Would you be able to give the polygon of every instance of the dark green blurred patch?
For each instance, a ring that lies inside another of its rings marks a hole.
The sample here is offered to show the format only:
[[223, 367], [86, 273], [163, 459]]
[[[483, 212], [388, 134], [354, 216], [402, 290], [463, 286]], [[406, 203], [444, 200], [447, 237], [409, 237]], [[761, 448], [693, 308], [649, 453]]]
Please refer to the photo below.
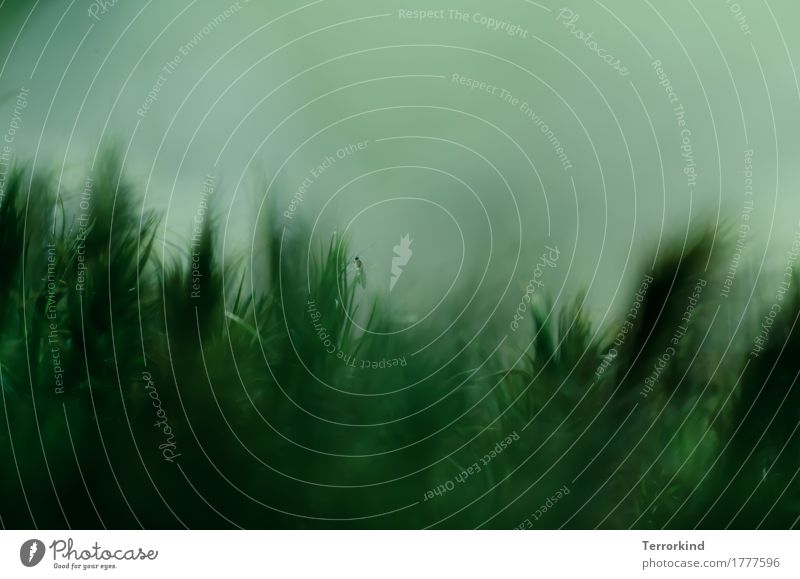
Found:
[[[727, 246], [705, 233], [675, 248], [644, 274], [652, 279], [632, 318], [598, 329], [585, 310], [582, 297], [559, 311], [546, 301], [534, 301], [528, 315], [531, 344], [524, 352], [453, 333], [412, 357], [422, 340], [376, 335], [396, 326], [384, 305], [365, 296], [347, 271], [354, 254], [345, 238], [310, 243], [305, 232], [287, 238], [270, 216], [263, 228], [263, 248], [247, 260], [221, 259], [213, 210], [196, 245], [160, 256], [159, 217], [137, 210], [136, 193], [121, 176], [114, 155], [109, 155], [91, 178], [91, 194], [56, 198], [45, 180], [17, 171], [10, 177], [0, 211], [0, 370], [4, 427], [0, 431], [0, 516], [5, 527], [292, 527], [485, 527], [579, 528], [792, 527], [800, 514], [798, 487], [800, 398], [797, 390], [800, 296], [795, 282], [759, 358], [749, 356], [759, 320], [772, 304], [750, 304], [743, 327], [746, 338], [729, 340], [721, 328], [715, 268]], [[380, 369], [360, 368], [353, 360], [396, 360]], [[642, 389], [668, 351], [670, 356], [648, 390]], [[699, 299], [695, 295], [700, 278], [706, 283]]]

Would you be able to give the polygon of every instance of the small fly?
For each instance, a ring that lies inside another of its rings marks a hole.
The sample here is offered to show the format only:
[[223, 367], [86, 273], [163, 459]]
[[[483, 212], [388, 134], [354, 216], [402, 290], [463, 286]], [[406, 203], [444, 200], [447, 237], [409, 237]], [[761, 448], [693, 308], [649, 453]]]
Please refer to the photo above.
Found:
[[356, 280], [362, 288], [366, 288], [366, 273], [364, 265], [362, 261], [358, 255], [354, 259], [355, 278]]
[[370, 246], [358, 252], [352, 260], [348, 262], [346, 269], [347, 273], [353, 273], [353, 279], [361, 288], [365, 289], [367, 280], [366, 279], [367, 269], [372, 266], [367, 266], [363, 261], [360, 256], [369, 251], [372, 246], [371, 244]]

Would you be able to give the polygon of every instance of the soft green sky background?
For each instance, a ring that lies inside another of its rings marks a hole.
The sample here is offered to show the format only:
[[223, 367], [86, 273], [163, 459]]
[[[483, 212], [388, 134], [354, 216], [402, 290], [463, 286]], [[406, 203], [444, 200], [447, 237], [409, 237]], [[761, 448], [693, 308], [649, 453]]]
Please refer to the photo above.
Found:
[[[737, 226], [743, 202], [745, 150], [754, 150], [754, 198], [757, 238], [749, 244], [758, 263], [767, 238], [779, 262], [799, 224], [800, 92], [793, 64], [800, 65], [797, 35], [800, 8], [795, 0], [669, 0], [574, 0], [564, 3], [516, 1], [431, 3], [389, 1], [245, 2], [198, 42], [164, 80], [157, 99], [143, 119], [137, 113], [166, 63], [233, 2], [118, 0], [98, 21], [89, 16], [89, 1], [7, 2], [0, 4], [0, 94], [11, 97], [0, 105], [0, 133], [13, 119], [14, 96], [22, 86], [31, 92], [12, 150], [18, 159], [31, 160], [72, 184], [85, 173], [99, 144], [117, 143], [127, 153], [126, 171], [147, 190], [147, 204], [167, 210], [167, 235], [187, 237], [206, 173], [215, 172], [220, 184], [220, 202], [234, 246], [248, 240], [265, 191], [253, 189], [254, 175], [266, 175], [282, 211], [313, 168], [347, 144], [368, 141], [364, 149], [339, 160], [313, 180], [287, 229], [299, 219], [317, 220], [323, 239], [336, 227], [349, 229], [364, 254], [373, 290], [386, 294], [393, 247], [406, 232], [414, 239], [414, 255], [391, 297], [412, 317], [422, 317], [440, 301], [458, 312], [483, 278], [474, 306], [490, 310], [501, 300], [505, 317], [515, 308], [546, 244], [563, 250], [558, 267], [545, 275], [549, 291], [589, 287], [592, 306], [602, 318], [609, 306], [628, 309], [615, 292], [637, 286], [643, 258], [665, 239], [681, 238], [689, 224], [719, 217]], [[691, 195], [681, 154], [681, 130], [651, 63], [660, 59], [684, 109], [698, 178]], [[618, 57], [631, 72], [623, 77], [567, 29], [558, 14], [562, 7], [580, 15], [573, 28], [593, 33], [597, 46]], [[546, 137], [521, 110], [523, 101], [541, 116], [564, 147], [573, 168], [565, 171]], [[423, 22], [400, 18], [400, 10], [444, 9], [446, 17]], [[475, 13], [522, 28], [525, 38], [485, 28]], [[452, 81], [454, 73], [499, 87], [495, 94], [468, 89]], [[470, 14], [466, 22], [450, 17], [450, 8]], [[501, 87], [520, 101], [515, 105], [498, 96]], [[446, 294], [452, 282], [464, 291]]]

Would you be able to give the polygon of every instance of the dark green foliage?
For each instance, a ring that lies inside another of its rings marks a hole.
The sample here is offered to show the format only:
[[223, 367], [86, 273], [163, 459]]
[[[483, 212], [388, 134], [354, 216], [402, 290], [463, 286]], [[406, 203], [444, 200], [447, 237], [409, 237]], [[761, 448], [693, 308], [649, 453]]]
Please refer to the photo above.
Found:
[[[583, 294], [562, 308], [537, 297], [529, 307], [529, 346], [522, 350], [461, 335], [457, 328], [418, 354], [411, 355], [440, 329], [433, 324], [411, 339], [404, 333], [383, 337], [397, 326], [385, 306], [360, 288], [347, 269], [354, 256], [349, 242], [334, 233], [324, 242], [310, 241], [301, 227], [289, 235], [269, 216], [263, 228], [263, 249], [244, 260], [221, 259], [213, 207], [197, 239], [178, 251], [163, 248], [157, 215], [140, 210], [112, 154], [99, 164], [83, 193], [56, 196], [45, 180], [14, 171], [0, 206], [0, 376], [2, 380], [0, 514], [4, 527], [261, 527], [404, 527], [577, 528], [792, 527], [800, 514], [798, 470], [800, 291], [794, 281], [759, 356], [751, 355], [759, 325], [772, 303], [737, 309], [733, 297], [721, 297], [716, 269], [729, 250], [708, 232], [658, 258], [645, 293], [630, 300], [636, 314], [599, 329], [588, 317]], [[405, 362], [376, 370], [354, 362], [401, 359]], [[738, 333], [730, 330], [731, 312], [742, 320]]]

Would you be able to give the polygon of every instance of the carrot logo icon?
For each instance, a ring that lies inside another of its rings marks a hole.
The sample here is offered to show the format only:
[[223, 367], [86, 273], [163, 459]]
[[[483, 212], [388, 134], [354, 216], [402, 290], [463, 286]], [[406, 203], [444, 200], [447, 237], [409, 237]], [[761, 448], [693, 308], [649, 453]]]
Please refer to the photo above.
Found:
[[33, 567], [39, 564], [42, 560], [45, 554], [45, 546], [43, 542], [37, 539], [32, 539], [24, 542], [20, 549], [20, 559], [22, 564], [27, 567]]
[[393, 248], [395, 254], [392, 259], [392, 263], [390, 285], [390, 291], [391, 293], [403, 272], [403, 268], [408, 264], [413, 254], [411, 247], [414, 240], [410, 239], [410, 234], [407, 234], [401, 238], [400, 243]]

